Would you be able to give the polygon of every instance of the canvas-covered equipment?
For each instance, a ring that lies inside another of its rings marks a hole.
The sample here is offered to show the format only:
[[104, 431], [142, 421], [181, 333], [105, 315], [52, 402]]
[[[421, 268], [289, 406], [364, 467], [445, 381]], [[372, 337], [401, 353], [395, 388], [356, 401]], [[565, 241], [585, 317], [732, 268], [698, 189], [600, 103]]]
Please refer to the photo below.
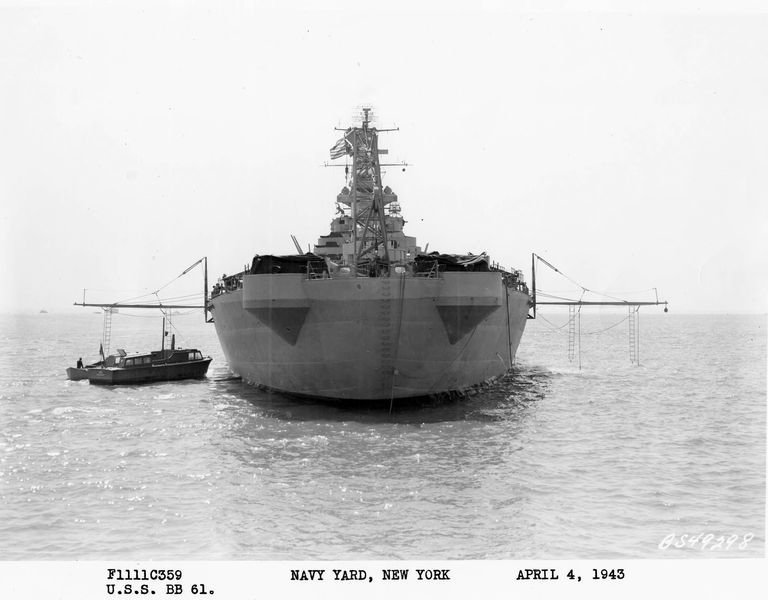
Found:
[[436, 251], [428, 254], [418, 254], [415, 259], [415, 269], [417, 273], [429, 272], [436, 269], [442, 272], [447, 271], [475, 271], [486, 272], [490, 271], [488, 256], [484, 253], [477, 255], [440, 254]]
[[250, 270], [250, 274], [272, 274], [301, 273], [306, 274], [310, 272], [327, 272], [327, 267], [325, 259], [313, 253], [307, 253], [300, 255], [256, 255], [253, 260], [252, 265]]

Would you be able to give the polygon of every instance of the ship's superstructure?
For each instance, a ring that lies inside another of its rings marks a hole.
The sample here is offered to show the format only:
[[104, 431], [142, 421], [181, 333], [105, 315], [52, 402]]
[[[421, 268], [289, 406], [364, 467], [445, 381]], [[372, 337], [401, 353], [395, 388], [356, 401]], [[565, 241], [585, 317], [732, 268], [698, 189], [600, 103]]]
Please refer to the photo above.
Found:
[[382, 401], [460, 391], [502, 375], [512, 366], [532, 301], [520, 270], [507, 271], [492, 264], [487, 255], [424, 254], [414, 238], [406, 235], [397, 195], [383, 183], [380, 158], [387, 152], [378, 148], [378, 130], [371, 126], [369, 109], [363, 109], [361, 125], [346, 129], [331, 150], [331, 159], [345, 157], [345, 185], [337, 197], [337, 212], [328, 234], [320, 237], [312, 253], [280, 256], [256, 255], [247, 270], [217, 282], [208, 305], [231, 370], [251, 383], [291, 394], [348, 401]]
[[[349, 188], [345, 186], [337, 196], [337, 210], [339, 214], [331, 223], [331, 230], [329, 234], [320, 237], [314, 248], [315, 254], [328, 258], [332, 261], [353, 264], [355, 260], [354, 231], [351, 209], [352, 200]], [[385, 212], [388, 256], [393, 263], [404, 263], [413, 259], [422, 249], [417, 246], [415, 237], [405, 235], [403, 228], [406, 222], [402, 216], [400, 206], [397, 200], [397, 196], [388, 186], [383, 189], [382, 202]], [[380, 249], [377, 253], [380, 257], [382, 253]]]

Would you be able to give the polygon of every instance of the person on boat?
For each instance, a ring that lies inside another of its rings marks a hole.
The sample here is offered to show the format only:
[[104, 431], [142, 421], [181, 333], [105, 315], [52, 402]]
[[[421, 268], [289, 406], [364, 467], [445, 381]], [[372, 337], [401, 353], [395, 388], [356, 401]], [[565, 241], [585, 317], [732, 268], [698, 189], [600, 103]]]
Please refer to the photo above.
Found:
[[82, 357], [79, 357], [77, 361], [77, 365], [76, 365], [78, 369], [82, 369], [83, 368], [83, 364]]

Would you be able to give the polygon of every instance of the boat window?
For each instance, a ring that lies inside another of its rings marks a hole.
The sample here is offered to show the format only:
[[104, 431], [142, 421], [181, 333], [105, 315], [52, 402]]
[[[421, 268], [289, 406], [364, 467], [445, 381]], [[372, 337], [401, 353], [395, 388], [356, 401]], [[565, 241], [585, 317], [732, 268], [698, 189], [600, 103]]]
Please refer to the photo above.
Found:
[[144, 364], [151, 364], [151, 358], [149, 357], [143, 357], [142, 362]]
[[190, 361], [195, 359], [195, 353], [193, 352], [189, 352], [188, 355], [188, 360], [190, 360]]
[[134, 366], [134, 359], [132, 358], [125, 360], [125, 367]]

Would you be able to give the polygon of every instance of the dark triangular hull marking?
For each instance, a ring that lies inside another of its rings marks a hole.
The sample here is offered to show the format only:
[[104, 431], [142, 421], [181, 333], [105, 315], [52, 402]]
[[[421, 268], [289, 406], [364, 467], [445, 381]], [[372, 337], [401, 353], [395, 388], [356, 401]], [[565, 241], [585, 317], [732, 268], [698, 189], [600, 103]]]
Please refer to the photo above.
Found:
[[500, 307], [493, 305], [450, 305], [448, 306], [437, 306], [437, 310], [443, 322], [450, 344], [453, 345], [461, 339], [492, 313]]
[[254, 313], [257, 318], [271, 329], [276, 334], [292, 346], [295, 345], [309, 309], [309, 307], [270, 307], [268, 308], [252, 308], [248, 310]]

